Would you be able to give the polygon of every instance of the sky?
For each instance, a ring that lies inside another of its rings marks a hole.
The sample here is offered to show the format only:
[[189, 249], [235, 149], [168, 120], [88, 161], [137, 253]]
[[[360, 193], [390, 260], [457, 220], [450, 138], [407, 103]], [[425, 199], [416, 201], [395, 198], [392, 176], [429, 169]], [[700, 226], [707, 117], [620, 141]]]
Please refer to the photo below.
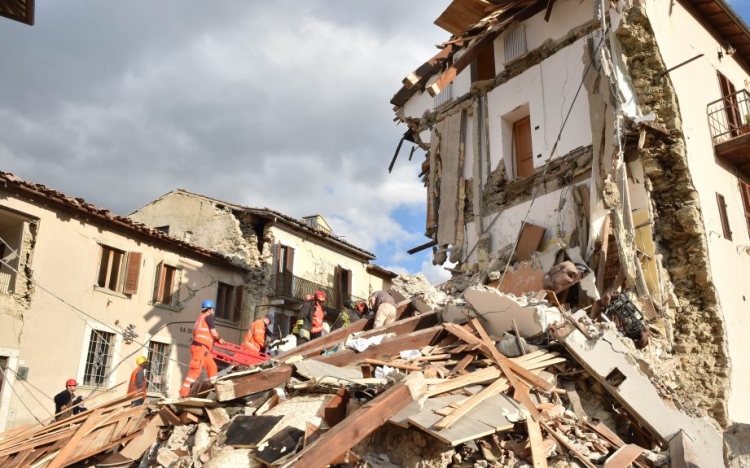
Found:
[[[404, 127], [395, 125], [390, 100], [407, 74], [437, 52], [436, 46], [450, 36], [432, 23], [451, 0], [391, 0], [363, 1], [323, 0], [271, 1], [225, 0], [218, 2], [179, 0], [113, 2], [36, 0], [34, 27], [0, 18], [0, 169], [125, 215], [177, 187], [243, 205], [269, 208], [296, 217], [322, 213], [338, 236], [377, 255], [376, 264], [400, 273], [425, 273], [434, 284], [449, 277], [444, 268], [431, 265], [430, 250], [411, 256], [405, 251], [424, 242], [426, 193], [418, 177], [425, 152], [417, 150], [411, 163], [406, 159], [411, 146], [405, 145], [391, 175], [386, 171]], [[750, 16], [750, 0], [731, 0], [731, 4], [746, 21]]]
[[411, 163], [406, 159], [411, 146], [406, 143], [392, 173], [386, 171], [405, 126], [396, 126], [390, 99], [408, 73], [437, 52], [435, 45], [447, 40], [450, 34], [431, 24], [450, 0], [379, 0], [375, 2], [330, 0], [200, 2], [188, 0], [109, 2], [36, 0], [34, 27], [0, 18], [0, 169], [124, 215], [174, 189], [183, 189], [248, 206], [265, 207], [297, 217], [321, 213], [340, 237], [377, 255], [376, 264], [400, 273], [425, 273], [434, 283], [446, 279], [448, 272], [432, 265], [430, 250], [410, 257], [405, 251], [425, 242], [425, 190], [418, 176], [425, 152], [417, 150]]

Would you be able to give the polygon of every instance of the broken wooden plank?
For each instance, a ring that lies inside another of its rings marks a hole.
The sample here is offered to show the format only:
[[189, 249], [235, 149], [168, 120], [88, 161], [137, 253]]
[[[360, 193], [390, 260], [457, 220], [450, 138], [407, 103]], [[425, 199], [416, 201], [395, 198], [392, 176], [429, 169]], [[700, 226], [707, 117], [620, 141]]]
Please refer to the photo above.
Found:
[[365, 437], [380, 427], [397, 412], [405, 407], [417, 397], [424, 389], [423, 376], [418, 372], [414, 372], [354, 412], [342, 422], [325, 433], [316, 441], [305, 448], [283, 466], [287, 468], [316, 468], [327, 465], [345, 453]]
[[575, 382], [567, 380], [563, 382], [563, 387], [569, 400], [570, 400], [571, 406], [574, 412], [579, 419], [586, 421], [587, 417], [585, 410], [584, 410], [575, 386]]
[[[497, 364], [501, 369], [503, 373], [513, 387], [518, 390], [516, 393], [519, 397], [519, 401], [525, 405], [532, 417], [537, 420], [544, 416], [538, 410], [526, 391], [522, 391], [521, 383], [518, 378], [510, 368], [509, 363], [513, 363], [508, 358], [504, 356], [499, 352], [479, 321], [476, 318], [471, 320], [471, 323], [479, 334], [483, 342], [485, 347], [489, 350], [490, 356]], [[530, 375], [534, 375], [533, 374], [518, 366]]]
[[179, 418], [168, 406], [164, 406], [159, 410], [159, 414], [166, 424], [167, 423], [176, 426], [182, 424]]
[[467, 354], [455, 365], [451, 371], [449, 375], [450, 376], [456, 375], [461, 372], [474, 360], [475, 356], [474, 354]]
[[396, 355], [402, 350], [407, 349], [417, 349], [428, 345], [433, 344], [439, 340], [444, 329], [442, 326], [436, 326], [427, 329], [389, 338], [385, 338], [380, 344], [371, 346], [362, 352], [358, 353], [352, 350], [344, 350], [331, 354], [312, 357], [311, 359], [337, 366], [344, 366], [360, 362], [368, 358], [376, 359]]
[[449, 427], [485, 400], [507, 389], [509, 384], [503, 379], [499, 379], [475, 395], [467, 399], [466, 402], [453, 412], [433, 425], [437, 429], [444, 429]]
[[79, 443], [90, 431], [94, 429], [99, 422], [99, 419], [104, 411], [104, 408], [99, 408], [88, 415], [87, 419], [81, 424], [73, 435], [61, 449], [57, 456], [50, 463], [47, 468], [61, 468], [67, 465], [67, 459], [77, 448]]
[[206, 408], [206, 412], [209, 418], [211, 425], [219, 428], [230, 422], [230, 419], [227, 412], [224, 408], [216, 407], [218, 408]]
[[526, 423], [531, 451], [531, 455], [533, 466], [535, 468], [548, 468], [546, 453], [543, 443], [543, 439], [540, 427], [538, 422], [533, 420], [530, 418], [526, 418]]
[[605, 462], [603, 466], [605, 468], [627, 468], [643, 453], [644, 449], [638, 445], [632, 444], [627, 444], [616, 450]]
[[346, 387], [342, 386], [338, 391], [325, 405], [321, 410], [321, 416], [329, 427], [333, 427], [342, 421], [346, 418], [347, 406], [349, 402], [350, 398], [349, 392], [347, 392]]
[[217, 400], [221, 402], [233, 400], [242, 397], [274, 388], [290, 379], [292, 372], [292, 367], [288, 365], [284, 364], [277, 367], [253, 374], [233, 379], [226, 379], [218, 380], [215, 385]]
[[543, 427], [547, 433], [551, 435], [561, 444], [572, 454], [588, 468], [597, 468], [591, 461], [577, 450], [570, 442], [565, 435], [559, 433], [551, 428], [543, 422], [540, 422], [541, 427]]
[[388, 366], [394, 368], [413, 371], [417, 371], [421, 370], [421, 366], [389, 361], [385, 361], [367, 358], [362, 361], [364, 363], [376, 366]]

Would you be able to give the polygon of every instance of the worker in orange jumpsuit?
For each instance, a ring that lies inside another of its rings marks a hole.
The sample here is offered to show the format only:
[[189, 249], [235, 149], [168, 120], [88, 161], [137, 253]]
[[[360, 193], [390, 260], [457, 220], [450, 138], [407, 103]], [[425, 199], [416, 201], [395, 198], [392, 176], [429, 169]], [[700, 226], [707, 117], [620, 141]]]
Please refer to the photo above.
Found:
[[324, 312], [322, 306], [326, 299], [325, 293], [322, 291], [315, 291], [314, 295], [314, 299], [312, 303], [311, 318], [311, 325], [310, 334], [312, 339], [322, 336], [324, 319]]
[[136, 359], [136, 366], [131, 375], [128, 387], [128, 394], [135, 393], [139, 393], [143, 396], [131, 402], [133, 406], [139, 406], [143, 405], [147, 396], [147, 381], [145, 375], [145, 371], [149, 365], [148, 358], [141, 356]]
[[225, 344], [225, 340], [221, 339], [215, 328], [214, 316], [215, 312], [215, 303], [209, 299], [202, 302], [202, 310], [194, 325], [193, 329], [192, 342], [190, 347], [191, 357], [188, 374], [181, 388], [179, 393], [181, 397], [186, 397], [188, 394], [192, 385], [199, 377], [203, 368], [205, 368], [209, 379], [213, 379], [219, 370], [210, 353], [214, 343]]
[[254, 321], [245, 336], [241, 345], [246, 348], [258, 353], [265, 352], [266, 339], [268, 336], [272, 336], [273, 320], [273, 315], [267, 315]]

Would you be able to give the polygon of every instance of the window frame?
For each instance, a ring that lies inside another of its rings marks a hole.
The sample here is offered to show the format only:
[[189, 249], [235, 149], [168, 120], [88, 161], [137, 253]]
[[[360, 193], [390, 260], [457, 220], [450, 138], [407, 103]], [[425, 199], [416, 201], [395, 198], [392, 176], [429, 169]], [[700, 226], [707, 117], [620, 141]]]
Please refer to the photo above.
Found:
[[5, 382], [8, 385], [0, 385], [0, 432], [5, 431], [8, 422], [13, 420], [10, 413], [10, 405], [13, 392], [12, 389], [16, 382], [16, 373], [18, 369], [18, 362], [19, 350], [10, 348], [0, 348], [0, 356], [7, 358], [7, 362], [6, 369], [11, 370], [5, 374]]
[[[244, 300], [244, 284], [234, 285], [220, 281], [218, 281], [217, 287], [216, 306], [214, 318], [218, 320], [230, 323], [239, 323], [242, 318], [242, 312]], [[225, 291], [226, 301], [222, 298], [222, 288]], [[223, 313], [226, 308], [226, 314]]]
[[721, 194], [717, 192], [716, 195], [720, 221], [722, 229], [723, 237], [727, 240], [732, 241], [733, 236], [729, 222], [727, 207], [725, 197]]
[[[170, 389], [170, 383], [172, 367], [172, 355], [174, 351], [175, 345], [172, 340], [163, 337], [151, 336], [148, 343], [148, 354], [149, 366], [146, 375], [148, 381], [147, 390], [147, 394], [160, 395], [167, 394]], [[160, 353], [165, 357], [162, 363], [161, 373], [159, 375], [162, 377], [161, 388], [157, 389], [153, 383], [153, 372], [155, 360], [152, 357], [152, 344], [158, 344], [166, 347], [166, 353]]]
[[[122, 248], [116, 247], [109, 243], [100, 243], [100, 253], [99, 264], [95, 286], [95, 290], [122, 297], [127, 298], [137, 293], [141, 267], [142, 257], [142, 252], [128, 251]], [[116, 278], [113, 283], [112, 276], [114, 273], [114, 257], [115, 253], [120, 255]], [[107, 269], [103, 276], [103, 268]]]
[[[179, 301], [181, 285], [182, 285], [182, 268], [175, 264], [162, 260], [155, 266], [154, 281], [154, 288], [152, 298], [152, 305], [165, 308], [176, 311], [182, 310]], [[171, 279], [170, 284], [170, 293], [169, 302], [165, 302], [164, 292], [167, 278], [163, 272], [170, 272]]]
[[107, 379], [103, 383], [98, 385], [98, 388], [110, 388], [116, 385], [116, 372], [110, 371], [119, 365], [119, 352], [122, 342], [122, 335], [99, 323], [87, 321], [83, 337], [83, 345], [81, 349], [81, 354], [77, 379], [79, 383], [79, 388], [87, 388], [94, 389], [98, 384], [91, 385], [87, 384], [85, 379], [88, 360], [89, 349], [91, 344], [91, 339], [95, 331], [98, 333], [105, 333], [115, 336], [111, 346], [111, 352], [110, 361], [107, 372], [111, 372]]
[[750, 235], [750, 184], [741, 179], [738, 179], [741, 198], [743, 203], [744, 215], [746, 222], [746, 226], [749, 237]]

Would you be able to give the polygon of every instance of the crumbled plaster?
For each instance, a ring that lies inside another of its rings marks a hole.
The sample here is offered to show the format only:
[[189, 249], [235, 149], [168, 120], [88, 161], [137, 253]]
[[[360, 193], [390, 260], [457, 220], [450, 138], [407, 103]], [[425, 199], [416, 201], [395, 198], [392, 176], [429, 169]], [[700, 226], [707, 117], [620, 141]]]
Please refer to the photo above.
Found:
[[683, 406], [692, 414], [708, 413], [723, 425], [727, 425], [727, 402], [729, 385], [725, 327], [717, 299], [717, 294], [709, 274], [699, 274], [710, 271], [706, 238], [699, 200], [688, 166], [677, 97], [668, 75], [660, 76], [666, 70], [643, 4], [641, 0], [627, 0], [616, 36], [621, 45], [626, 65], [636, 90], [639, 108], [643, 115], [653, 112], [658, 116], [657, 122], [666, 126], [672, 136], [652, 133], [640, 155], [642, 160], [654, 216], [654, 233], [658, 251], [679, 301], [669, 307], [670, 317], [674, 327], [675, 351], [682, 365], [682, 377], [677, 394]]
[[362, 442], [355, 448], [355, 452], [360, 453], [364, 452], [363, 460], [367, 460], [368, 466], [383, 468], [401, 467], [416, 468], [446, 468], [451, 466], [453, 456], [456, 452], [455, 448], [451, 447], [435, 438], [428, 436], [419, 430], [412, 428], [407, 429], [391, 424], [385, 424]]
[[13, 318], [14, 334], [17, 344], [20, 344], [22, 338], [24, 323], [24, 314], [29, 310], [31, 299], [34, 295], [35, 287], [33, 280], [32, 260], [35, 248], [37, 232], [37, 224], [26, 222], [23, 225], [22, 243], [19, 249], [20, 257], [15, 283], [15, 288], [12, 294], [0, 294], [0, 314], [6, 315]]

